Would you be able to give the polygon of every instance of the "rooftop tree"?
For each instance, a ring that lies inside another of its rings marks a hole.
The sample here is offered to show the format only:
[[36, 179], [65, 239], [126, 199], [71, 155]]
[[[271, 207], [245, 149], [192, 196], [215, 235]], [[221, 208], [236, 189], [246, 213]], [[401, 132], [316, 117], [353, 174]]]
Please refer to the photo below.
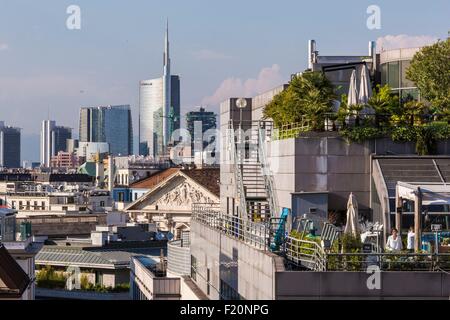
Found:
[[332, 108], [332, 103], [336, 96], [335, 95], [333, 86], [322, 72], [307, 72], [293, 77], [287, 89], [274, 97], [273, 101], [266, 106], [264, 110], [264, 118], [271, 118], [274, 122], [275, 126], [279, 127], [286, 124], [290, 124], [300, 122], [304, 119], [309, 121], [312, 130], [322, 130], [324, 126], [325, 113], [331, 112]]
[[447, 113], [450, 103], [450, 39], [447, 40], [438, 42], [430, 46], [426, 46], [415, 54], [407, 71], [407, 78], [415, 83], [419, 90], [422, 97], [429, 101], [437, 113]]

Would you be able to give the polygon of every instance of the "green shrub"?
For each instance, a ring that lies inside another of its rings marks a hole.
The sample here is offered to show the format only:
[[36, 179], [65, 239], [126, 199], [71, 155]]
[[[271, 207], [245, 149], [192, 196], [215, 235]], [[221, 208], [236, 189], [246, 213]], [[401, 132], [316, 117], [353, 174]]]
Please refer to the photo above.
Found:
[[367, 140], [378, 138], [383, 136], [384, 135], [383, 131], [377, 128], [364, 126], [365, 127], [355, 127], [347, 129], [341, 130], [340, 132], [341, 136], [345, 138], [348, 142], [354, 142], [361, 143]]
[[37, 272], [36, 279], [36, 284], [38, 287], [52, 289], [64, 289], [66, 286], [66, 282], [67, 278], [63, 273], [59, 273], [55, 272], [54, 268], [50, 266], [46, 266]]

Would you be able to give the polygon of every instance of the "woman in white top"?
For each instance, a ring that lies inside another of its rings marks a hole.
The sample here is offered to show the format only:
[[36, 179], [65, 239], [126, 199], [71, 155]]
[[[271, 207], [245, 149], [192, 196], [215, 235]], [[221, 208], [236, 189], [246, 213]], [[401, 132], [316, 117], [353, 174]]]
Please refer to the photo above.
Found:
[[401, 238], [398, 234], [398, 230], [395, 228], [393, 228], [391, 232], [391, 234], [388, 238], [386, 246], [386, 250], [389, 251], [401, 251], [402, 249], [402, 242]]

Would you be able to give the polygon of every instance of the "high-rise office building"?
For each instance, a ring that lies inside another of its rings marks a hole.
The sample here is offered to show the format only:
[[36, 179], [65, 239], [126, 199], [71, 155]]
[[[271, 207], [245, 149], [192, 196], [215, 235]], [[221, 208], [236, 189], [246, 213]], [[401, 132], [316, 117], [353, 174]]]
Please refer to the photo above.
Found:
[[[196, 142], [204, 147], [210, 141], [204, 141], [203, 135], [207, 130], [216, 128], [216, 119], [217, 115], [213, 112], [207, 111], [202, 107], [200, 107], [199, 111], [191, 111], [186, 114], [186, 127], [189, 132], [192, 142], [192, 146], [191, 150], [194, 151]], [[195, 133], [198, 129], [201, 133], [200, 135]]]
[[171, 74], [171, 66], [169, 36], [168, 26], [166, 27], [164, 56], [163, 63], [163, 77], [150, 80], [144, 80], [140, 82], [139, 138], [139, 154], [146, 156], [157, 156], [167, 154], [167, 146], [169, 145], [172, 134], [175, 130], [180, 128], [180, 80], [179, 76]]
[[56, 122], [51, 120], [45, 120], [42, 122], [41, 133], [41, 164], [46, 167], [51, 167], [51, 158], [56, 155], [61, 151], [67, 151], [67, 140], [72, 139], [72, 129], [68, 127], [56, 126]]
[[0, 167], [7, 168], [20, 168], [21, 152], [21, 133], [20, 128], [16, 128], [7, 126], [6, 127], [3, 121], [0, 121]]
[[114, 155], [122, 155], [124, 156], [133, 154], [133, 135], [131, 110], [129, 105], [122, 105], [118, 106], [106, 106], [82, 108], [80, 111], [79, 142], [108, 142], [110, 153]]

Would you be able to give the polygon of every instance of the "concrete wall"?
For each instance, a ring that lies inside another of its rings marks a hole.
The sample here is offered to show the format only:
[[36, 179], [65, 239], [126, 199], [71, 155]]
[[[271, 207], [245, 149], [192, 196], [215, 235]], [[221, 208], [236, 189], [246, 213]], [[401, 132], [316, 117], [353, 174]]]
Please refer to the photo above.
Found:
[[243, 299], [274, 299], [275, 295], [274, 286], [274, 279], [276, 260], [278, 257], [268, 252], [258, 250], [242, 242], [229, 237], [195, 221], [191, 223], [191, 253], [197, 260], [197, 268], [196, 285], [205, 293], [207, 293], [207, 269], [210, 269], [210, 291], [209, 298], [215, 300], [220, 298], [219, 292], [220, 288], [220, 280], [224, 281], [227, 285], [237, 292]]
[[381, 272], [380, 277], [381, 290], [369, 290], [367, 286], [367, 280], [372, 275], [362, 272], [291, 272], [282, 272], [276, 273], [276, 299], [358, 299], [394, 299], [405, 298], [412, 299], [416, 298], [427, 299], [448, 299], [450, 295], [450, 275], [438, 272]]
[[[280, 206], [291, 208], [291, 193], [298, 192], [329, 192], [328, 204], [329, 210], [346, 210], [346, 205], [350, 192], [354, 192], [361, 210], [370, 210], [371, 204], [370, 194], [371, 186], [371, 154], [384, 155], [388, 154], [407, 155], [415, 154], [415, 143], [397, 143], [387, 138], [366, 141], [362, 143], [348, 143], [334, 133], [320, 135], [316, 133], [303, 137], [269, 142], [267, 147], [271, 169], [274, 176], [275, 188]], [[438, 154], [450, 154], [450, 142], [440, 141], [437, 146]]]
[[329, 192], [329, 209], [345, 209], [350, 191], [355, 194], [362, 209], [368, 209], [370, 205], [369, 197], [370, 185], [370, 157], [373, 147], [370, 141], [363, 144], [347, 144], [342, 138], [330, 136], [331, 137], [309, 137], [269, 142], [270, 163], [280, 206], [291, 208], [291, 193], [298, 192]]

